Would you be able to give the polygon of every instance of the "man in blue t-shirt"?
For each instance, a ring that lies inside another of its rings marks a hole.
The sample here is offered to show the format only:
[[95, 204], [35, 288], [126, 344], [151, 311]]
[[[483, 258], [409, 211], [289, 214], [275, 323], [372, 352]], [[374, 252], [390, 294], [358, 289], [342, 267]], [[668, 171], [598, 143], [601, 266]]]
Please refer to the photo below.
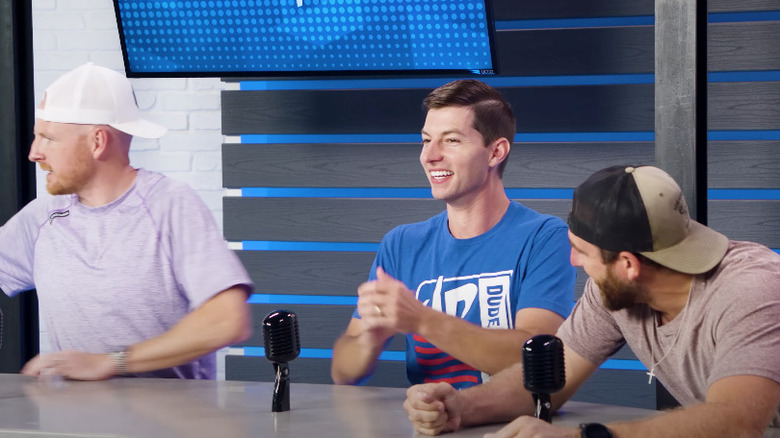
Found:
[[358, 306], [346, 331], [335, 343], [331, 373], [335, 384], [354, 384], [364, 382], [374, 371], [379, 355], [392, 336], [402, 332], [407, 338], [407, 372], [410, 384], [445, 381], [460, 389], [476, 385], [491, 375], [521, 360], [523, 343], [532, 336], [542, 333], [555, 333], [572, 307], [575, 272], [569, 262], [570, 247], [565, 223], [558, 218], [541, 214], [507, 198], [502, 178], [515, 132], [515, 118], [510, 106], [497, 90], [477, 80], [458, 80], [432, 91], [423, 102], [427, 113], [422, 133], [421, 163], [430, 183], [433, 197], [446, 202], [446, 211], [424, 222], [399, 226], [388, 233], [381, 242], [368, 281], [358, 288]]

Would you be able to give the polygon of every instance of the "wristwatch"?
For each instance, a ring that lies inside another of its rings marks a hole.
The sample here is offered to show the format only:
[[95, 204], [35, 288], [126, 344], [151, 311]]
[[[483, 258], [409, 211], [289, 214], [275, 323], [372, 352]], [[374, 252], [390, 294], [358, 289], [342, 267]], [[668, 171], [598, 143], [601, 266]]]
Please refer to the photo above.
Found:
[[114, 365], [115, 375], [119, 376], [127, 374], [128, 364], [128, 356], [129, 352], [128, 349], [124, 349], [116, 352], [109, 353], [109, 356], [112, 361]]
[[580, 425], [580, 438], [613, 438], [613, 436], [607, 427], [602, 424], [598, 423], [584, 423]]

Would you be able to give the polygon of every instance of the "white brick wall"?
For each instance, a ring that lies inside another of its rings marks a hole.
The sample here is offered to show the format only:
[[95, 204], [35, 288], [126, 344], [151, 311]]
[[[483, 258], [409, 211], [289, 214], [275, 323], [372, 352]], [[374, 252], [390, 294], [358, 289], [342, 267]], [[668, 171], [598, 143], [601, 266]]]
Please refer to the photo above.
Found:
[[[221, 130], [220, 95], [221, 81], [215, 78], [184, 79], [180, 78], [144, 79], [132, 79], [139, 104], [146, 117], [169, 128], [169, 132], [159, 140], [134, 139], [130, 156], [132, 165], [160, 172], [189, 184], [198, 192], [214, 214], [218, 224], [222, 227]], [[89, 61], [123, 72], [121, 50], [112, 0], [33, 0], [33, 43], [36, 105], [41, 99], [45, 88], [56, 78], [65, 72]], [[49, 351], [48, 338], [41, 332], [41, 352]], [[223, 377], [222, 354], [220, 354], [220, 377]], [[39, 178], [39, 191], [45, 189]]]

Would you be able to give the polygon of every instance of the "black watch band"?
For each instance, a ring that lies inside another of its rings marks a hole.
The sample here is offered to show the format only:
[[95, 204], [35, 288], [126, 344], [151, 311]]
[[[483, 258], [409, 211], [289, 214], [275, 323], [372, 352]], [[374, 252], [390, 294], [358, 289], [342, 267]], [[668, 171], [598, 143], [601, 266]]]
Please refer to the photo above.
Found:
[[584, 423], [580, 425], [580, 434], [581, 438], [613, 438], [613, 436], [607, 427], [602, 424], [598, 423]]

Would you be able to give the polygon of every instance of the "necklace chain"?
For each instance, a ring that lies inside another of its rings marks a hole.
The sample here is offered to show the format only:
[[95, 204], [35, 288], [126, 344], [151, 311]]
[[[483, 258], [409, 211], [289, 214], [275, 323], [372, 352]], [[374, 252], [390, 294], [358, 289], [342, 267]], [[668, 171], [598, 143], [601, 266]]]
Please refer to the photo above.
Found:
[[[651, 350], [651, 369], [646, 373], [649, 377], [648, 380], [648, 384], [652, 384], [652, 379], [656, 376], [654, 372], [657, 366], [663, 362], [676, 345], [678, 339], [685, 326], [687, 320], [688, 308], [691, 298], [693, 285], [693, 281], [692, 279], [685, 305], [682, 311], [684, 313], [675, 337], [670, 346], [659, 360], [655, 363], [654, 348], [655, 339], [651, 340], [650, 344]], [[653, 326], [653, 332], [657, 340], [655, 322]]]

